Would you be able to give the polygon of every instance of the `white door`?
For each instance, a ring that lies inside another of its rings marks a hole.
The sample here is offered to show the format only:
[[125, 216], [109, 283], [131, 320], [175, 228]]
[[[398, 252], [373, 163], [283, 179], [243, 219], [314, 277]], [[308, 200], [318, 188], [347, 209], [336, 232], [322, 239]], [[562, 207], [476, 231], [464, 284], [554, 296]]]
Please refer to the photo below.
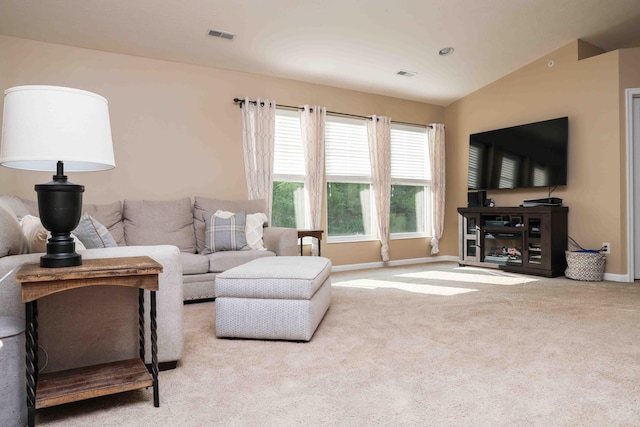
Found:
[[631, 103], [631, 111], [628, 117], [631, 121], [633, 152], [633, 196], [633, 209], [634, 251], [634, 279], [640, 279], [640, 93], [635, 93], [632, 98]]

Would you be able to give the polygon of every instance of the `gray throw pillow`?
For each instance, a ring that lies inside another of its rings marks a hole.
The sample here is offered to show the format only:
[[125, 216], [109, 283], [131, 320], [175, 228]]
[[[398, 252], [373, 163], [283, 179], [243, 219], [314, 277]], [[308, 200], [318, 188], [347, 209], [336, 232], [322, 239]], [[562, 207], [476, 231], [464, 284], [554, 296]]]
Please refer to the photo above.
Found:
[[104, 225], [88, 214], [84, 213], [81, 218], [78, 227], [71, 233], [74, 235], [82, 242], [87, 249], [111, 247], [115, 247], [118, 246], [114, 238]]
[[264, 199], [250, 200], [228, 200], [216, 199], [199, 196], [195, 196], [193, 208], [193, 225], [195, 230], [196, 244], [198, 253], [203, 253], [205, 244], [205, 226], [203, 214], [206, 212], [214, 213], [219, 210], [234, 212], [244, 211], [248, 214], [266, 212], [266, 202]]
[[121, 200], [107, 204], [84, 204], [81, 212], [89, 214], [93, 218], [103, 224], [111, 234], [118, 245], [119, 246], [125, 246], [123, 215], [123, 208]]
[[237, 213], [228, 218], [223, 218], [213, 215], [208, 212], [203, 212], [203, 218], [205, 222], [205, 246], [203, 254], [209, 254], [215, 252], [241, 250], [247, 246], [245, 231], [246, 215], [245, 210]]

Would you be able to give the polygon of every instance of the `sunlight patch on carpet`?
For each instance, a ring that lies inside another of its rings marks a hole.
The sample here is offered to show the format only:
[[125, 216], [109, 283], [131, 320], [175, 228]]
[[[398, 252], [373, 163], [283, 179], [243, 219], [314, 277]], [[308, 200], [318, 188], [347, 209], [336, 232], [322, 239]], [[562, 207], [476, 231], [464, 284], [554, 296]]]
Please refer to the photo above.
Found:
[[537, 281], [535, 278], [520, 276], [494, 275], [467, 273], [461, 273], [438, 271], [425, 271], [421, 272], [407, 273], [398, 275], [395, 277], [435, 280], [463, 282], [468, 282], [481, 284], [502, 285], [508, 286], [524, 284]]
[[477, 291], [477, 289], [472, 289], [422, 284], [389, 281], [370, 279], [359, 279], [334, 283], [331, 286], [356, 288], [365, 289], [378, 289], [382, 288], [389, 289], [396, 289], [408, 292], [435, 295], [450, 296]]

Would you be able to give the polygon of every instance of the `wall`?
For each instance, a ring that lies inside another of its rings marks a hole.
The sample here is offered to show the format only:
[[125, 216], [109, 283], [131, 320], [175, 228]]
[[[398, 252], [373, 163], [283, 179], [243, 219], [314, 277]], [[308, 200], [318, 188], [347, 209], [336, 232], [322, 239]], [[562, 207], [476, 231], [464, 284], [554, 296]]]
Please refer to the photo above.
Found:
[[[313, 104], [326, 106], [328, 110], [364, 115], [386, 115], [397, 121], [425, 124], [444, 121], [444, 107], [301, 82], [264, 76], [70, 47], [9, 37], [0, 36], [0, 88], [29, 84], [64, 85], [102, 94], [109, 102], [116, 163], [116, 168], [112, 171], [68, 175], [71, 181], [85, 185], [84, 201], [88, 203], [103, 203], [125, 199], [167, 200], [198, 195], [210, 197], [240, 199], [247, 197], [242, 152], [240, 110], [232, 101], [233, 97], [268, 98], [282, 104], [294, 105]], [[323, 245], [323, 255], [330, 257], [335, 265], [380, 261], [379, 242]], [[35, 199], [33, 185], [51, 180], [51, 174], [20, 171], [0, 168], [0, 193], [8, 193]], [[421, 258], [429, 255], [428, 239], [395, 240], [391, 244], [391, 259]], [[454, 255], [458, 251], [449, 247], [442, 253]], [[457, 232], [455, 226], [448, 231]]]
[[[596, 249], [604, 242], [610, 242], [612, 252], [607, 259], [606, 273], [627, 274], [626, 205], [626, 141], [624, 131], [624, 87], [640, 87], [638, 67], [640, 48], [609, 52], [579, 60], [579, 51], [593, 55], [597, 50], [588, 48], [580, 41], [575, 41], [510, 74], [446, 107], [445, 122], [447, 129], [447, 221], [445, 228], [449, 230], [456, 225], [455, 208], [466, 205], [468, 142], [469, 134], [493, 129], [565, 116], [569, 116], [569, 157], [567, 185], [557, 189], [552, 195], [562, 198], [569, 209], [569, 234], [585, 248]], [[503, 190], [487, 193], [499, 206], [518, 206], [523, 199], [547, 197], [547, 190]], [[456, 237], [448, 233], [447, 248]], [[547, 66], [550, 60], [556, 61], [553, 67]]]

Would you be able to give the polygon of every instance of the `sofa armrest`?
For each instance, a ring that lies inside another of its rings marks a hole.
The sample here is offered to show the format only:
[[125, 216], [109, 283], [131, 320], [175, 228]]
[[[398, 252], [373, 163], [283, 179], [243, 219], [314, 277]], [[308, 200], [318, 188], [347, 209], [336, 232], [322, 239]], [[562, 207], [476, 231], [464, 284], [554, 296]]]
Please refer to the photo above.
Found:
[[[96, 286], [76, 289], [50, 295], [38, 301], [39, 344], [46, 353], [48, 360], [47, 372], [137, 357], [138, 353], [138, 289], [115, 286]], [[171, 362], [181, 359], [184, 347], [182, 269], [178, 247], [167, 245], [150, 246], [120, 247], [85, 250], [81, 252], [84, 259], [138, 256], [150, 256], [163, 266], [163, 271], [159, 276], [159, 290], [157, 294], [158, 362]], [[16, 282], [15, 273], [21, 264], [39, 261], [41, 253], [0, 257], [0, 316], [10, 316], [25, 318], [25, 307], [21, 299], [21, 284]], [[146, 360], [150, 362], [151, 350], [148, 315], [145, 315], [146, 343]], [[146, 291], [145, 308], [148, 314], [150, 299]]]
[[297, 230], [293, 228], [277, 227], [266, 227], [264, 230], [264, 244], [267, 249], [274, 252], [279, 256], [294, 256], [298, 254], [298, 249], [297, 242], [298, 244]]
[[[180, 251], [175, 245], [151, 245], [149, 246], [130, 246], [83, 250], [82, 256], [87, 259], [92, 258], [108, 258], [138, 256], [149, 256], [162, 265], [163, 271], [159, 276], [159, 289], [157, 293], [157, 317], [158, 357], [159, 363], [179, 360], [182, 356], [184, 348], [184, 316], [183, 293], [183, 275]], [[146, 363], [151, 363], [151, 343], [149, 317], [150, 305], [149, 293], [145, 292], [145, 358]], [[134, 306], [137, 308], [137, 301]]]
[[25, 319], [25, 307], [22, 301], [21, 284], [16, 282], [15, 274], [20, 266], [26, 263], [30, 263], [39, 262], [40, 257], [44, 254], [38, 253], [29, 254], [6, 256], [0, 258], [0, 316], [10, 316]]

